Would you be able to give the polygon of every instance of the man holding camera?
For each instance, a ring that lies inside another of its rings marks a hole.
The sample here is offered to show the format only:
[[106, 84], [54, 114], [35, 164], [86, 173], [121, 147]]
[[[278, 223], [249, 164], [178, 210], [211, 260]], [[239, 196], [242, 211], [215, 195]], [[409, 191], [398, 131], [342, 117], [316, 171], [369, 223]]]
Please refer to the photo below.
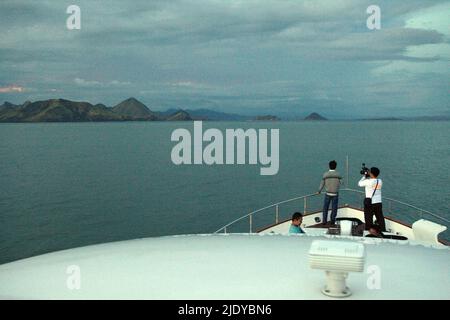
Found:
[[361, 187], [365, 187], [364, 211], [365, 221], [365, 230], [370, 230], [373, 225], [373, 216], [375, 215], [376, 219], [381, 231], [386, 231], [385, 226], [385, 222], [382, 210], [382, 197], [381, 193], [382, 185], [382, 180], [378, 178], [380, 172], [379, 168], [373, 167], [369, 170], [363, 163], [363, 169], [360, 173], [364, 174], [360, 181], [357, 183]]

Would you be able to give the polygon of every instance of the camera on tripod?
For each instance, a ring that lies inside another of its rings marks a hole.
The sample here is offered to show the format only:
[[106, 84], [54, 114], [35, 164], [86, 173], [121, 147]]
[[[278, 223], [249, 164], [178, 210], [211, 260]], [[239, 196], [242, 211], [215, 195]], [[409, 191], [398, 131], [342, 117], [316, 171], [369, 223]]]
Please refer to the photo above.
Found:
[[361, 168], [360, 174], [364, 175], [367, 178], [371, 177], [370, 176], [370, 169], [366, 167], [365, 163], [362, 163], [362, 170]]

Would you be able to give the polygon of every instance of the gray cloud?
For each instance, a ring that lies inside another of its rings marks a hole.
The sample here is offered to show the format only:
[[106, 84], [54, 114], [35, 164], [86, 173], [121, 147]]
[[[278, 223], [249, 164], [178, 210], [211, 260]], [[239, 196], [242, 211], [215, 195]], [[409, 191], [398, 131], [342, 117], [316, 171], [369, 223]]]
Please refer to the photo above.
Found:
[[[69, 31], [65, 28], [66, 8], [70, 3], [58, 1], [16, 1], [5, 0], [0, 3], [0, 87], [21, 86], [26, 90], [0, 93], [0, 100], [19, 102], [28, 99], [50, 98], [57, 94], [66, 98], [114, 104], [130, 96], [136, 96], [154, 108], [179, 107], [206, 107], [244, 113], [302, 113], [312, 110], [338, 115], [368, 114], [372, 112], [404, 112], [409, 109], [417, 113], [446, 113], [450, 108], [445, 88], [448, 84], [448, 73], [423, 72], [425, 68], [447, 63], [450, 56], [448, 35], [432, 28], [406, 27], [404, 22], [412, 17], [420, 17], [422, 10], [447, 2], [443, 1], [377, 1], [382, 11], [382, 30], [371, 31], [366, 28], [366, 9], [373, 1], [358, 0], [330, 1], [251, 1], [176, 0], [172, 1], [77, 1], [82, 13], [82, 30]], [[401, 74], [375, 71], [396, 61], [407, 64]], [[418, 54], [411, 53], [411, 48], [441, 46], [439, 50]], [[422, 65], [421, 71], [414, 67], [416, 63]], [[425, 110], [419, 108], [426, 101]]]

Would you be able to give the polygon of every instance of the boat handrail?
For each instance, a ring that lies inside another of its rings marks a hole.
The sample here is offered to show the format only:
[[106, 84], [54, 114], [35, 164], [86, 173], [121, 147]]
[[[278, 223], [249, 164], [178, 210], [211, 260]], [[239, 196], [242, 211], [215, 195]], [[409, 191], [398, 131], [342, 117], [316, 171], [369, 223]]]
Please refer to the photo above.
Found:
[[[406, 206], [419, 211], [421, 213], [425, 213], [434, 217], [449, 224], [450, 224], [450, 220], [424, 209], [418, 207], [402, 201], [387, 197], [383, 196], [383, 200], [386, 200], [401, 204], [402, 205]], [[342, 191], [348, 191], [360, 193], [364, 194], [364, 192], [359, 190], [349, 189], [351, 188], [344, 188], [346, 189], [342, 189]]]
[[[307, 204], [307, 199], [321, 195], [318, 193], [312, 193], [314, 194], [309, 194], [292, 198], [290, 199], [274, 203], [246, 214], [234, 220], [218, 229], [214, 233], [222, 232], [227, 233], [227, 228], [244, 219], [249, 218], [249, 227], [250, 233], [252, 233], [253, 227], [253, 215], [271, 208], [276, 208], [276, 212], [275, 223], [278, 223], [279, 213], [279, 206], [283, 204], [289, 203], [298, 200], [304, 200], [304, 212], [306, 212]], [[445, 222], [447, 227], [449, 226], [450, 222], [449, 220], [443, 217], [429, 211], [407, 203], [402, 201], [383, 196], [383, 200], [397, 203], [419, 211], [421, 217], [424, 213], [432, 216], [435, 218]], [[340, 190], [346, 192], [351, 192], [361, 194], [365, 193], [362, 191], [348, 188], [344, 188]]]
[[286, 203], [292, 202], [292, 201], [304, 199], [317, 195], [318, 194], [310, 194], [302, 196], [301, 196], [282, 201], [264, 207], [251, 212], [236, 219], [225, 225], [213, 233], [218, 233], [224, 230], [226, 234], [226, 228], [236, 223], [245, 218], [250, 217], [254, 214], [280, 205]]

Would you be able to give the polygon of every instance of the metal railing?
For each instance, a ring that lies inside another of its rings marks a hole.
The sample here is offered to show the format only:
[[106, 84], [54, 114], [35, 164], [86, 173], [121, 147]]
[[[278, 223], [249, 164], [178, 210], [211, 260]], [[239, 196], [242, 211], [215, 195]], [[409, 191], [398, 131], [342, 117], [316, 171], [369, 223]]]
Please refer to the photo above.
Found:
[[[450, 220], [424, 209], [418, 207], [407, 203], [402, 201], [397, 200], [392, 198], [386, 197], [383, 196], [383, 203], [387, 203], [388, 205], [388, 212], [391, 213], [392, 209], [392, 203], [396, 203], [410, 208], [416, 210], [419, 215], [420, 219], [421, 218], [425, 215], [429, 215], [442, 222], [448, 227], [450, 224]], [[350, 192], [359, 193], [363, 195], [365, 194], [365, 192], [348, 188], [346, 188], [341, 191], [346, 191]]]
[[[249, 233], [253, 233], [254, 225], [254, 216], [271, 209], [275, 209], [275, 217], [274, 221], [277, 225], [280, 221], [280, 206], [289, 203], [300, 200], [303, 200], [303, 214], [308, 214], [308, 199], [319, 196], [321, 194], [313, 193], [315, 194], [310, 194], [293, 198], [272, 204], [262, 208], [258, 209], [240, 217], [223, 226], [213, 233], [217, 233], [221, 232], [226, 233], [230, 227], [248, 218], [249, 228]], [[383, 196], [383, 204], [387, 204], [388, 208], [387, 209], [388, 214], [392, 214], [392, 204], [398, 204], [414, 210], [414, 212], [418, 213], [419, 218], [421, 218], [425, 215], [428, 215], [438, 220], [448, 227], [450, 223], [448, 219], [438, 215], [429, 211], [407, 203], [398, 200]], [[348, 188], [345, 188], [340, 190], [342, 198], [342, 191], [359, 195], [359, 199], [360, 209], [364, 198], [365, 192]], [[347, 202], [345, 206], [349, 205]], [[316, 212], [322, 210], [315, 210]]]
[[224, 233], [227, 233], [227, 228], [247, 218], [249, 219], [249, 229], [250, 233], [252, 233], [253, 227], [253, 216], [256, 214], [271, 208], [275, 208], [275, 223], [279, 223], [279, 207], [280, 205], [295, 201], [297, 200], [304, 199], [304, 210], [306, 213], [307, 206], [306, 199], [310, 197], [316, 196], [319, 194], [308, 194], [310, 195], [306, 195], [298, 197], [293, 198], [272, 204], [268, 206], [258, 209], [250, 213], [240, 217], [225, 225], [213, 233], [218, 233], [222, 231], [224, 231]]

